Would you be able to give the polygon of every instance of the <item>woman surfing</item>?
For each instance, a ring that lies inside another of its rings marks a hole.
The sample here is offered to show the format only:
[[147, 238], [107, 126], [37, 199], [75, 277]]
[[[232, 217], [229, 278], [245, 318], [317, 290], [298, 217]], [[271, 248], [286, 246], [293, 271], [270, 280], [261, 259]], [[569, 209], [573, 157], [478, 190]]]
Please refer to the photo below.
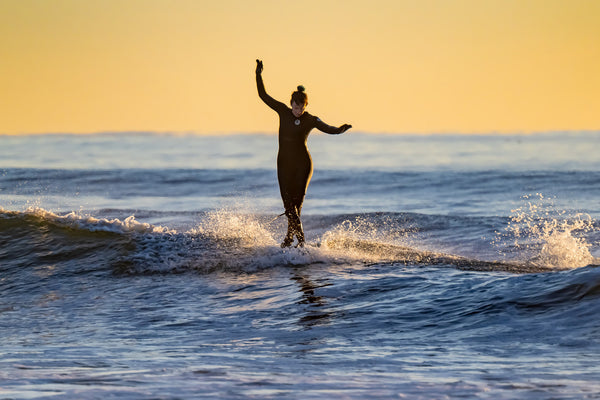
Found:
[[280, 191], [288, 221], [288, 227], [286, 236], [281, 244], [281, 247], [288, 247], [292, 245], [295, 235], [298, 241], [297, 246], [304, 246], [305, 239], [300, 217], [303, 202], [313, 170], [313, 163], [307, 147], [307, 141], [310, 131], [314, 128], [329, 134], [340, 134], [350, 129], [351, 125], [345, 124], [339, 127], [327, 125], [317, 117], [305, 112], [308, 102], [304, 87], [298, 85], [298, 90], [292, 93], [290, 104], [291, 108], [276, 100], [266, 93], [262, 78], [263, 64], [261, 60], [256, 60], [256, 80], [259, 97], [272, 109], [279, 114], [279, 148], [277, 158], [277, 173]]

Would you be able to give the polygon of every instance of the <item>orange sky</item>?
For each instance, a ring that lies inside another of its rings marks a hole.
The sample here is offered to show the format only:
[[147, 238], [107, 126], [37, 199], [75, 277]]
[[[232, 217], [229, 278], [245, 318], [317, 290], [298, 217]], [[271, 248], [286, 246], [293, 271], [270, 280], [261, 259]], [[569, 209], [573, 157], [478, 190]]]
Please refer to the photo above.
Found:
[[524, 132], [554, 130], [600, 130], [600, 0], [378, 0], [366, 1], [210, 0], [0, 0], [0, 133], [131, 131], [158, 131], [210, 133], [243, 132], [276, 132], [277, 116], [257, 98], [254, 79], [255, 58], [263, 58], [265, 83], [269, 94], [286, 103], [298, 83], [307, 87], [310, 111], [332, 125], [351, 123], [357, 132]]

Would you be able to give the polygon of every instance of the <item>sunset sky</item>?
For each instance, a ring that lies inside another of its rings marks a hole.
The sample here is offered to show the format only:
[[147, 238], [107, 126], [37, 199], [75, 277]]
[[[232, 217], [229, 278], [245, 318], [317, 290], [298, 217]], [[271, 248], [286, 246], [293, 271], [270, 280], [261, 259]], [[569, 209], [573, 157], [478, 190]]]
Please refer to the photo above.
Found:
[[217, 133], [277, 131], [277, 117], [257, 97], [254, 76], [255, 58], [262, 58], [265, 68], [263, 75], [268, 93], [286, 103], [298, 83], [307, 87], [310, 111], [331, 125], [354, 124], [354, 131], [404, 133], [449, 132], [525, 132], [555, 130], [600, 130], [600, 0], [307, 0], [303, 1], [273, 0], [100, 0], [0, 0], [0, 133], [12, 133], [138, 131]]

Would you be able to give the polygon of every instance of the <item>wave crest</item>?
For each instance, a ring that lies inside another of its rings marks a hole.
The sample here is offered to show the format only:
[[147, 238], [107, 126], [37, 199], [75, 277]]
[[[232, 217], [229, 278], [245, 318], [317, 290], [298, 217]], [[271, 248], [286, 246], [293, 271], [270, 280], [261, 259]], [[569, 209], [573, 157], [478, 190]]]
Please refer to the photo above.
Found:
[[[100, 218], [72, 213], [61, 215], [39, 208], [30, 208], [23, 212], [0, 210], [0, 238], [7, 243], [5, 254], [0, 254], [0, 259], [9, 261], [20, 257], [19, 265], [35, 265], [41, 262], [78, 264], [85, 269], [90, 264], [88, 256], [120, 272], [133, 273], [167, 273], [191, 271], [206, 273], [214, 271], [252, 271], [260, 269], [290, 266], [392, 263], [419, 265], [440, 265], [479, 271], [505, 271], [517, 273], [537, 272], [586, 266], [597, 261], [590, 253], [589, 246], [583, 237], [577, 236], [574, 231], [592, 229], [594, 222], [585, 218], [565, 220], [534, 218], [531, 212], [517, 213], [509, 226], [514, 238], [513, 251], [522, 258], [515, 261], [490, 261], [450, 254], [439, 250], [425, 250], [418, 238], [419, 230], [436, 225], [447, 217], [379, 213], [329, 217], [312, 217], [309, 224], [315, 226], [309, 236], [315, 238], [303, 249], [288, 248], [281, 249], [276, 238], [282, 236], [285, 224], [273, 224], [273, 216], [228, 210], [218, 210], [202, 214], [194, 227], [183, 232], [138, 221], [133, 215], [123, 219]], [[103, 249], [113, 249], [110, 257], [103, 255]], [[190, 214], [190, 218], [198, 218], [198, 214]]]
[[142, 233], [166, 233], [172, 230], [161, 226], [155, 226], [150, 224], [136, 221], [134, 214], [122, 220], [116, 218], [112, 219], [94, 218], [96, 217], [82, 215], [72, 212], [63, 215], [59, 215], [39, 207], [30, 207], [22, 212], [10, 211], [0, 208], [0, 215], [4, 218], [15, 218], [22, 217], [41, 222], [93, 232], [99, 231], [117, 233], [129, 233], [133, 232]]

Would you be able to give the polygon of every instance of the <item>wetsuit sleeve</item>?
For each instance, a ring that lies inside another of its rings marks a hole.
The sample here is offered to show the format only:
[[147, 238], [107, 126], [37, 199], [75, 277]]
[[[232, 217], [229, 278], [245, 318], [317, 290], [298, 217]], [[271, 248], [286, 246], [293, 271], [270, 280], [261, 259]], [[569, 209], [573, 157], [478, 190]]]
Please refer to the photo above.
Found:
[[257, 88], [259, 96], [263, 101], [267, 105], [278, 113], [288, 108], [284, 104], [276, 100], [269, 95], [267, 93], [265, 89], [261, 74], [257, 72], [256, 77]]
[[345, 126], [335, 127], [327, 124], [322, 121], [317, 117], [315, 117], [315, 127], [319, 130], [325, 133], [332, 134], [340, 134], [348, 130], [343, 127]]

